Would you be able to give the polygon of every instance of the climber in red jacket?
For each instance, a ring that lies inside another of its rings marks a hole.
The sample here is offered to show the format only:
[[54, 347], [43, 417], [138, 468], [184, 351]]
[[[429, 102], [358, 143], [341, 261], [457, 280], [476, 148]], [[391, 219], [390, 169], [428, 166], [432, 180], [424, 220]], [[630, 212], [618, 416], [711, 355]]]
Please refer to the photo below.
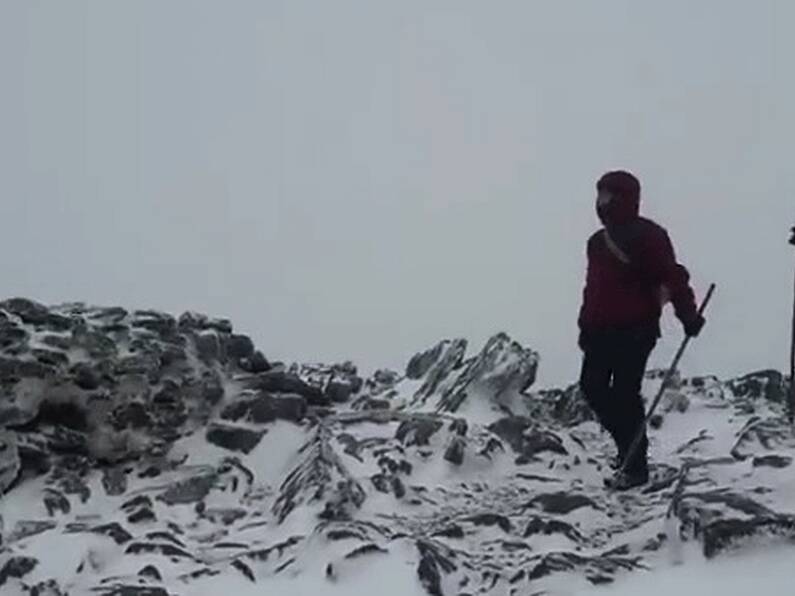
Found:
[[[671, 301], [687, 335], [696, 337], [706, 322], [698, 312], [687, 270], [676, 261], [675, 252], [666, 230], [654, 222], [639, 215], [640, 182], [629, 172], [615, 171], [604, 175], [597, 183], [597, 213], [604, 226], [589, 239], [587, 246], [588, 267], [582, 306], [578, 322], [580, 330], [579, 344], [584, 353], [580, 384], [585, 399], [616, 444], [619, 463], [623, 461], [636, 433], [643, 427], [645, 412], [640, 391], [648, 359], [660, 335], [660, 319], [665, 302]], [[628, 489], [648, 482], [647, 441], [645, 434], [623, 477], [615, 479], [614, 488]]]

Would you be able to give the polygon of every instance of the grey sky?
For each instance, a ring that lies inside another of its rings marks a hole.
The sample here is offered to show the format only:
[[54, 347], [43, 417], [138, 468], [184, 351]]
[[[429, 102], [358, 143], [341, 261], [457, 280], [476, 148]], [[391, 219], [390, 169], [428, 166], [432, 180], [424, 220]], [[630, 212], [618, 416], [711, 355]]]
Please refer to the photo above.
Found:
[[[467, 336], [478, 347], [487, 336], [501, 329], [542, 352], [541, 385], [569, 382], [578, 373], [575, 320], [581, 292], [586, 236], [595, 229], [593, 182], [604, 169], [624, 166], [638, 173], [644, 185], [644, 211], [668, 226], [683, 261], [690, 267], [700, 295], [712, 280], [719, 285], [708, 329], [685, 360], [687, 370], [725, 375], [765, 366], [786, 367], [795, 255], [786, 244], [789, 224], [795, 223], [794, 112], [795, 3], [784, 1], [422, 1], [60, 1], [0, 0], [0, 277], [3, 295], [26, 295], [51, 303], [79, 299], [97, 303], [199, 310], [230, 317], [274, 358], [316, 360], [353, 359], [365, 367], [399, 366], [416, 350], [447, 336]], [[666, 340], [653, 359], [657, 365], [668, 359], [681, 332], [668, 313]]]

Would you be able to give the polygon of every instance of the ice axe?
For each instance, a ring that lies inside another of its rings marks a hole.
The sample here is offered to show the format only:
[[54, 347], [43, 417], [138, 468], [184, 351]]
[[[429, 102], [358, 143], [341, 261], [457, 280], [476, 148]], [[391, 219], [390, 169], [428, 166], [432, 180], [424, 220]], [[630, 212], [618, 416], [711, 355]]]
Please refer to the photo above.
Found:
[[[625, 473], [637, 450], [641, 442], [650, 420], [659, 404], [670, 381], [677, 369], [680, 361], [692, 337], [686, 334], [677, 352], [671, 365], [667, 371], [664, 377], [657, 394], [650, 407], [641, 426], [638, 430], [616, 475], [616, 479]], [[699, 315], [703, 316], [715, 290], [716, 284], [712, 283], [698, 310]]]

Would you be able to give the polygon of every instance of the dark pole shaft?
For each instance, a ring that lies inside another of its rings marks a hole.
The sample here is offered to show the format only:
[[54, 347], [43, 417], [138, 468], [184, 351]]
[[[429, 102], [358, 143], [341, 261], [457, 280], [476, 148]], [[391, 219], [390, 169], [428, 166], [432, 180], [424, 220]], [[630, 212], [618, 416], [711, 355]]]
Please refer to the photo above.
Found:
[[[663, 396], [668, 384], [675, 373], [679, 363], [692, 337], [686, 336], [680, 346], [669, 369], [667, 370], [657, 394], [648, 411], [630, 446], [618, 472], [618, 476], [625, 473], [637, 450], [650, 420]], [[702, 316], [710, 301], [715, 290], [716, 285], [712, 283], [698, 311]]]
[[795, 424], [795, 290], [793, 296], [793, 311], [791, 347], [790, 358], [790, 373], [789, 396], [788, 413], [790, 425]]

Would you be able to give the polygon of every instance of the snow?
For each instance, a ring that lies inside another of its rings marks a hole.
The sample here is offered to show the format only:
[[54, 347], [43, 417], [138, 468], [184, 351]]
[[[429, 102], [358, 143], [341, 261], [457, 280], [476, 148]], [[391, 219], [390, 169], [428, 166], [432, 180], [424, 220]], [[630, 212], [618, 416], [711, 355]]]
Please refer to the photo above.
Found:
[[577, 592], [571, 596], [683, 596], [713, 594], [724, 596], [747, 596], [751, 594], [762, 596], [782, 596], [793, 593], [795, 553], [795, 547], [780, 547], [773, 549], [764, 549], [757, 552], [745, 552], [740, 556], [732, 556], [712, 561], [704, 560], [697, 551], [688, 553], [685, 565], [662, 569], [626, 577], [609, 587], [596, 587]]

